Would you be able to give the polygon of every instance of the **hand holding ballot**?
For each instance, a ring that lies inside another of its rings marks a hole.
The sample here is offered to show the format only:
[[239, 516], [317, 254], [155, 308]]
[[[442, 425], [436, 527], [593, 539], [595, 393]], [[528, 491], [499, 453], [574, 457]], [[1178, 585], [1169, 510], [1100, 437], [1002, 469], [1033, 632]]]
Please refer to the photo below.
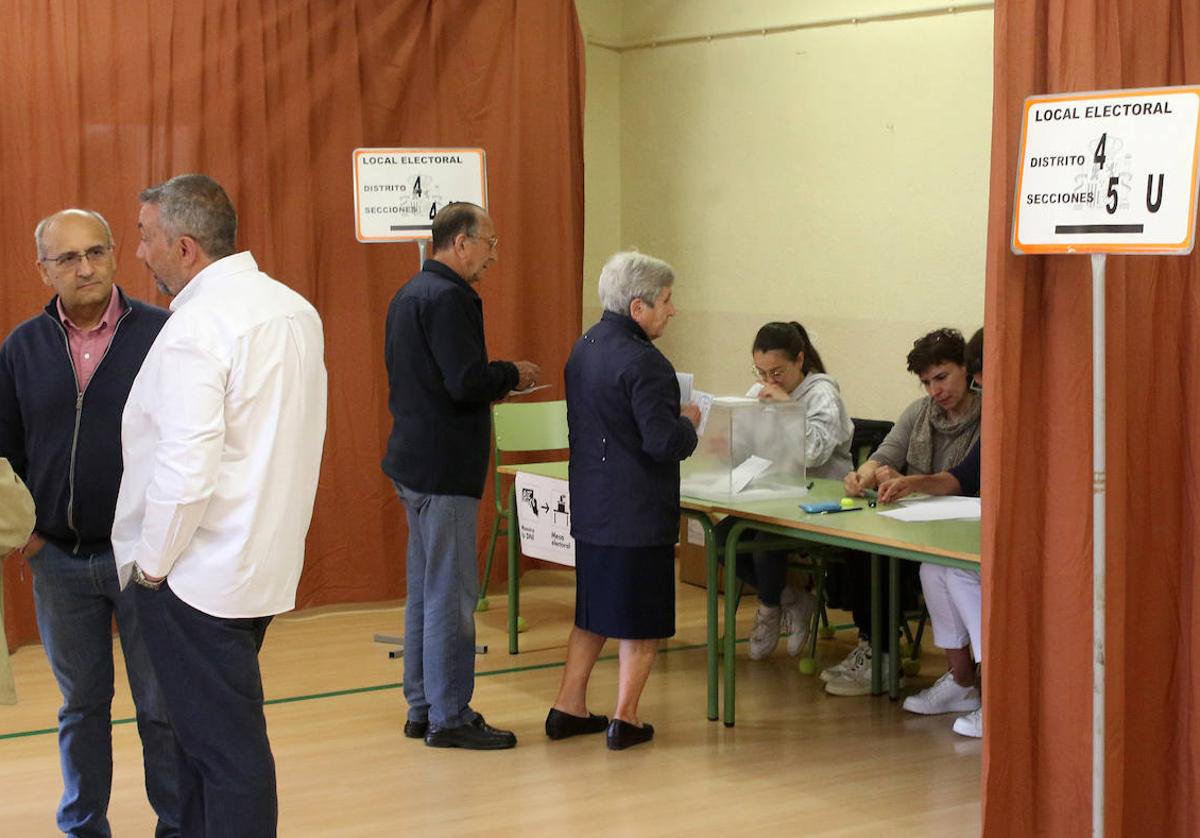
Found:
[[541, 369], [539, 365], [529, 361], [517, 361], [513, 362], [517, 369], [518, 373], [518, 384], [515, 389], [518, 391], [524, 391], [534, 386], [541, 373]]
[[701, 409], [699, 405], [694, 402], [690, 402], [681, 406], [680, 414], [690, 420], [695, 427], [699, 427], [701, 420]]

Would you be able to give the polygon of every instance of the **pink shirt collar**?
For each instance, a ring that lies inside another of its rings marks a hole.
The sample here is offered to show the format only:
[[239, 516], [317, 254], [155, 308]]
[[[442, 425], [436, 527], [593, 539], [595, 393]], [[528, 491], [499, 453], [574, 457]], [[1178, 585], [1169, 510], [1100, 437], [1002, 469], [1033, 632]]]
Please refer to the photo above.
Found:
[[[120, 295], [115, 284], [111, 288], [110, 301], [98, 324], [94, 327], [92, 331], [113, 327], [124, 310], [124, 306], [121, 300]], [[56, 301], [58, 316], [64, 325], [77, 331], [81, 331], [78, 326], [71, 321], [62, 304], [60, 296]]]

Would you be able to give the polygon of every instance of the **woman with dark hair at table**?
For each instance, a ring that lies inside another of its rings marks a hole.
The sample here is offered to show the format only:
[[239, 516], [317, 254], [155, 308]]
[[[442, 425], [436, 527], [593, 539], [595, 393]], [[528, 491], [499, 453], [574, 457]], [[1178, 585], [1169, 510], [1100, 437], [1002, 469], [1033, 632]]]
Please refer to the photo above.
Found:
[[[980, 405], [979, 395], [969, 389], [969, 377], [965, 363], [965, 342], [960, 331], [942, 327], [917, 339], [907, 357], [907, 370], [916, 375], [927, 395], [908, 405], [882, 443], [857, 470], [849, 472], [842, 481], [848, 496], [862, 496], [867, 489], [876, 489], [882, 479], [896, 474], [928, 475], [949, 469], [964, 460], [979, 437]], [[842, 663], [821, 673], [828, 693], [843, 696], [867, 695], [870, 690], [871, 648], [868, 635], [870, 618], [869, 593], [864, 562], [847, 563], [846, 570], [858, 574], [851, 583], [854, 617], [860, 633], [859, 644]], [[905, 561], [901, 565], [901, 599], [911, 599], [914, 603], [917, 569]], [[949, 696], [953, 705], [968, 712], [978, 706], [978, 693], [971, 687]]]
[[[601, 320], [578, 339], [565, 368], [570, 453], [569, 478], [576, 559], [576, 613], [559, 693], [545, 722], [546, 733], [552, 740], [607, 730], [607, 746], [617, 751], [652, 739], [653, 727], [639, 719], [637, 707], [656, 655], [659, 640], [675, 634], [674, 548], [679, 522], [679, 463], [695, 449], [700, 412], [694, 404], [681, 405], [679, 384], [672, 365], [651, 343], [662, 335], [675, 311], [671, 298], [674, 272], [665, 262], [637, 252], [621, 252], [610, 258], [599, 276], [599, 294], [604, 310]], [[588, 712], [586, 692], [591, 671], [608, 637], [620, 638], [617, 706], [612, 720]]]
[[[977, 688], [977, 664], [982, 664], [981, 626], [982, 622], [980, 572], [922, 563], [920, 567], [920, 577], [936, 645], [945, 651], [948, 669], [933, 686], [905, 699], [903, 707], [910, 712], [927, 715], [969, 710], [954, 721], [953, 730], [963, 736], [982, 738], [983, 723]], [[882, 468], [875, 473], [879, 484], [879, 502], [890, 503], [915, 492], [933, 495], [978, 495], [980, 487], [980, 443], [978, 438], [964, 459], [947, 470], [927, 475], [902, 475]], [[965, 352], [966, 369], [972, 380], [972, 389], [982, 390], [983, 332], [980, 328], [967, 344]]]
[[[823, 361], [803, 325], [793, 322], [769, 322], [759, 329], [752, 344], [753, 373], [757, 381], [745, 395], [762, 401], [799, 402], [804, 405], [804, 439], [779, 438], [771, 446], [781, 452], [802, 449], [807, 476], [840, 480], [852, 467], [850, 445], [854, 428], [836, 380], [827, 374]], [[762, 660], [773, 654], [782, 632], [790, 634], [786, 650], [794, 657], [809, 645], [817, 599], [808, 591], [787, 585], [787, 551], [766, 551], [738, 556], [737, 575], [757, 590], [759, 605], [747, 646], [750, 660]], [[733, 523], [728, 517], [719, 530], [726, 531]]]

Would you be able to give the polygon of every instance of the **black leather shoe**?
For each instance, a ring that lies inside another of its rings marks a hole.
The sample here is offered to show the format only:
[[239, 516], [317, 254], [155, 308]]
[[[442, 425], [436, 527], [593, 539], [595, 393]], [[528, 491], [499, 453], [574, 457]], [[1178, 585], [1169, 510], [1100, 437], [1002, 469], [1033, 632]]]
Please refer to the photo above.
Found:
[[427, 747], [458, 748], [476, 750], [495, 750], [513, 748], [517, 742], [515, 735], [511, 732], [497, 729], [487, 724], [481, 716], [477, 715], [473, 722], [453, 728], [440, 728], [430, 724], [424, 740]]
[[413, 739], [423, 739], [426, 735], [429, 726], [427, 721], [406, 720], [403, 731], [405, 737]]
[[614, 750], [620, 750], [649, 741], [653, 738], [654, 732], [653, 726], [646, 722], [640, 727], [623, 721], [619, 719], [613, 719], [607, 730], [607, 748]]
[[591, 714], [587, 717], [576, 716], [551, 708], [545, 722], [545, 730], [548, 737], [553, 740], [559, 740], [577, 735], [597, 733], [605, 731], [609, 724], [609, 720], [606, 716]]

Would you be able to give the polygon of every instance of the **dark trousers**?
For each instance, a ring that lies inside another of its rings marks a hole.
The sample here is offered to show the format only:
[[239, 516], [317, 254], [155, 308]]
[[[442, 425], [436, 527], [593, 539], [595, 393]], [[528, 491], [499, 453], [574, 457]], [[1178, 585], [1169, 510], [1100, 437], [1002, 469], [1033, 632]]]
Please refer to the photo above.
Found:
[[[848, 560], [837, 570], [831, 573], [830, 603], [852, 612], [854, 622], [862, 638], [870, 640], [871, 616], [870, 560], [866, 555], [861, 554]], [[899, 564], [900, 601], [901, 612], [914, 610], [918, 604], [920, 563], [901, 560]], [[881, 561], [881, 592], [885, 621], [890, 587], [885, 556]]]
[[[784, 551], [758, 551], [750, 554], [738, 553], [735, 571], [739, 579], [757, 590], [760, 602], [766, 606], [778, 607], [787, 582], [788, 564], [788, 553]], [[719, 546], [718, 559], [723, 563], [725, 558], [724, 545], [729, 532], [736, 520], [732, 517], [727, 517], [715, 526], [714, 535]], [[750, 531], [745, 537], [750, 541], [763, 541], [778, 540], [778, 536], [759, 531]]]
[[232, 619], [213, 617], [182, 602], [166, 583], [157, 591], [137, 586], [136, 603], [145, 641], [174, 726], [182, 807], [181, 833], [186, 838], [269, 838], [277, 833], [278, 809], [274, 761], [267, 735], [258, 653], [271, 617]]

